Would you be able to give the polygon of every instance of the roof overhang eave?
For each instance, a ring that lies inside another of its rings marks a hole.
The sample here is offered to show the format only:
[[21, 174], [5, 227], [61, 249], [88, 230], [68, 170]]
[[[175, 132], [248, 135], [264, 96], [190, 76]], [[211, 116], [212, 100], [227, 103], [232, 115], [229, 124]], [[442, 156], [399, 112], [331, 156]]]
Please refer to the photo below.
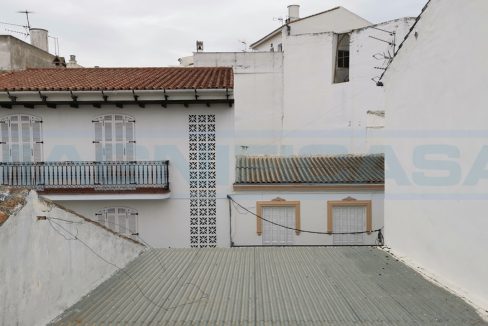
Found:
[[30, 107], [37, 105], [46, 105], [50, 106], [63, 105], [69, 105], [73, 106], [84, 105], [92, 105], [99, 106], [105, 104], [115, 104], [119, 105], [128, 104], [137, 104], [141, 106], [148, 104], [160, 104], [164, 106], [167, 104], [194, 104], [201, 103], [208, 104], [226, 103], [230, 105], [234, 104], [233, 92], [232, 88], [201, 89], [195, 88], [189, 88], [187, 89], [162, 89], [152, 90], [148, 89], [134, 90], [6, 90], [0, 91], [0, 106], [6, 108], [10, 108], [14, 105], [22, 105]]

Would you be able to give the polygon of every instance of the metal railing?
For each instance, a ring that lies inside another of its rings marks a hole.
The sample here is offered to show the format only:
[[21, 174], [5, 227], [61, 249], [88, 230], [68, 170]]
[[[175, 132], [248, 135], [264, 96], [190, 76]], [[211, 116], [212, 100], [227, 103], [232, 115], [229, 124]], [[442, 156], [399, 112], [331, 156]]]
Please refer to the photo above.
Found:
[[70, 161], [66, 162], [38, 162], [0, 163], [0, 184], [13, 187], [27, 187], [39, 190], [56, 189], [84, 189], [89, 188], [97, 190], [118, 189], [157, 188], [169, 189], [168, 161], [110, 162], [97, 162]]

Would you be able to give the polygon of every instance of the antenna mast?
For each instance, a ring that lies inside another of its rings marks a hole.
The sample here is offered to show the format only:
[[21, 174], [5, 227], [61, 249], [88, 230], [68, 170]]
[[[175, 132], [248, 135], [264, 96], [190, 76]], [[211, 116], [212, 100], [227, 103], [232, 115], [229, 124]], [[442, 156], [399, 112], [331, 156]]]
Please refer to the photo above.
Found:
[[26, 10], [23, 11], [18, 11], [18, 13], [25, 14], [26, 16], [27, 23], [27, 27], [30, 31], [31, 25], [30, 27], [29, 14], [35, 13], [34, 12]]

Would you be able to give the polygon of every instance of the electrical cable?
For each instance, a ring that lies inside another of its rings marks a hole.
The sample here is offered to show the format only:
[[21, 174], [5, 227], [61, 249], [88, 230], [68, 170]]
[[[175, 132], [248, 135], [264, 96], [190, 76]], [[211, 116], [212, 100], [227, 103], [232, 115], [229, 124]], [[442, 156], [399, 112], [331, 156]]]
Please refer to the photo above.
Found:
[[58, 218], [50, 217], [50, 219], [58, 220], [61, 221], [72, 224], [83, 224], [83, 222], [79, 221], [80, 222], [67, 220], [66, 219]]
[[[76, 235], [72, 233], [57, 222], [51, 220], [56, 218], [45, 217], [49, 222], [51, 227], [59, 234], [63, 236], [67, 240], [77, 240], [91, 252], [100, 259], [104, 262], [114, 267], [121, 272], [127, 276], [133, 282], [135, 286], [144, 298], [156, 307], [165, 311], [178, 308], [178, 307], [187, 305], [195, 303], [203, 299], [208, 298], [208, 294], [202, 290], [199, 286], [190, 282], [185, 283], [185, 285], [191, 285], [195, 287], [202, 295], [200, 298], [178, 305], [171, 307], [164, 308], [164, 303], [168, 300], [169, 296], [165, 299], [163, 305], [159, 305], [146, 294], [142, 289], [136, 280], [124, 269], [109, 261], [99, 254], [85, 242], [78, 237], [78, 228]], [[52, 223], [58, 226], [62, 229], [73, 238], [68, 238], [57, 230]], [[68, 220], [58, 219], [67, 222], [73, 222]]]
[[[128, 234], [135, 237], [144, 245], [153, 250], [153, 253], [156, 249], [152, 246], [139, 235], [139, 233], [132, 233], [130, 229], [126, 226], [124, 226], [115, 222], [114, 222], [110, 224], [112, 224], [120, 229], [120, 228], [124, 229], [125, 234], [117, 233], [116, 231], [117, 234], [125, 236]], [[50, 219], [53, 219], [62, 221], [67, 223], [78, 224], [83, 224], [83, 222], [76, 222], [63, 219], [59, 218], [50, 217]], [[165, 271], [168, 269], [162, 265], [164, 264], [162, 263], [158, 254], [155, 254], [157, 260], [162, 270]], [[106, 227], [106, 226], [96, 221], [90, 219], [90, 221], [97, 223]]]
[[325, 232], [306, 230], [299, 229], [279, 224], [279, 223], [274, 222], [262, 217], [251, 211], [236, 201], [229, 195], [227, 195], [227, 198], [234, 203], [244, 210], [262, 220], [279, 227], [291, 230], [302, 233], [316, 234], [327, 235], [347, 235], [368, 234], [376, 232], [377, 232], [381, 234], [381, 230], [382, 228], [377, 229], [368, 231], [346, 232]]

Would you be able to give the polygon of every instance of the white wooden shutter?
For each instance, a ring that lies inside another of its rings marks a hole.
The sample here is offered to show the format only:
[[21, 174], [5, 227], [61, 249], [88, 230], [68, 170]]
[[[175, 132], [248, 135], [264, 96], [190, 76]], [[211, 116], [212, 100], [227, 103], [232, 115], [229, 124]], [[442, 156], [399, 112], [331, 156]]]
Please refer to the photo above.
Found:
[[101, 210], [103, 211], [99, 211], [96, 215], [97, 217], [97, 221], [101, 224], [105, 226], [106, 226], [106, 212], [105, 210]]
[[128, 227], [130, 234], [135, 234], [138, 232], [137, 229], [137, 222], [138, 214], [136, 210], [130, 209], [129, 208], [127, 216], [128, 218]]
[[127, 222], [127, 209], [123, 208], [117, 208], [117, 210], [118, 230], [120, 234], [129, 234], [129, 232]]
[[113, 150], [113, 116], [105, 116], [104, 121], [104, 149], [105, 159], [103, 160], [110, 161], [114, 161]]
[[94, 142], [95, 146], [95, 160], [99, 162], [104, 160], [103, 153], [103, 143], [102, 145], [103, 137], [103, 129], [102, 131], [103, 126], [103, 122], [98, 120], [99, 121], [94, 121], [95, 134], [95, 138]]
[[116, 222], [117, 224], [116, 217], [116, 209], [114, 208], [109, 208], [106, 210], [107, 222], [107, 227], [112, 230], [116, 232]]
[[1, 120], [0, 125], [2, 161], [5, 162], [38, 162], [42, 161], [42, 147], [43, 143], [42, 138], [42, 121], [36, 117], [25, 115], [12, 115]]
[[[366, 230], [366, 207], [358, 206], [353, 206], [347, 207], [334, 207], [332, 212], [333, 218], [333, 233], [339, 233], [362, 232]], [[360, 245], [364, 244], [364, 234], [333, 234], [333, 245]]]
[[96, 160], [99, 161], [131, 161], [135, 160], [135, 121], [130, 117], [122, 115], [105, 115], [94, 120], [95, 128], [95, 142]]
[[20, 135], [21, 139], [20, 144], [21, 151], [20, 162], [33, 162], [33, 153], [32, 135], [31, 131], [32, 131], [30, 118], [27, 116], [20, 116]]
[[114, 157], [116, 161], [123, 161], [124, 159], [124, 147], [125, 143], [124, 130], [124, 117], [120, 115], [115, 115], [114, 124], [114, 147], [115, 153]]
[[126, 139], [125, 158], [128, 161], [135, 161], [135, 148], [136, 144], [135, 137], [135, 121], [133, 120], [127, 120], [125, 124], [125, 135]]
[[34, 118], [31, 124], [32, 126], [32, 130], [33, 150], [32, 148], [33, 154], [33, 161], [36, 162], [41, 162], [43, 161], [42, 152], [43, 154], [42, 147], [43, 149], [42, 130], [42, 121], [35, 119]]
[[2, 160], [2, 162], [9, 162], [10, 160], [10, 148], [9, 144], [10, 144], [9, 138], [10, 140], [9, 133], [9, 120], [7, 119], [2, 119], [0, 122], [0, 137], [1, 137], [0, 141]]
[[19, 134], [20, 130], [19, 125], [18, 116], [12, 116], [10, 120], [10, 139], [11, 143], [10, 144], [10, 160], [13, 162], [20, 162], [20, 157], [21, 159], [20, 152], [20, 136]]
[[281, 206], [283, 207], [263, 207], [262, 213], [264, 218], [269, 221], [273, 222], [273, 224], [262, 220], [263, 226], [262, 240], [264, 245], [294, 245], [294, 232], [293, 230], [281, 227], [275, 224], [283, 225], [291, 228], [295, 228], [295, 208], [293, 207]]
[[96, 214], [97, 220], [99, 223], [105, 226], [115, 232], [129, 236], [131, 236], [137, 232], [137, 222], [138, 214], [136, 210], [131, 208], [119, 207], [109, 207], [111, 208], [106, 208], [100, 211]]

